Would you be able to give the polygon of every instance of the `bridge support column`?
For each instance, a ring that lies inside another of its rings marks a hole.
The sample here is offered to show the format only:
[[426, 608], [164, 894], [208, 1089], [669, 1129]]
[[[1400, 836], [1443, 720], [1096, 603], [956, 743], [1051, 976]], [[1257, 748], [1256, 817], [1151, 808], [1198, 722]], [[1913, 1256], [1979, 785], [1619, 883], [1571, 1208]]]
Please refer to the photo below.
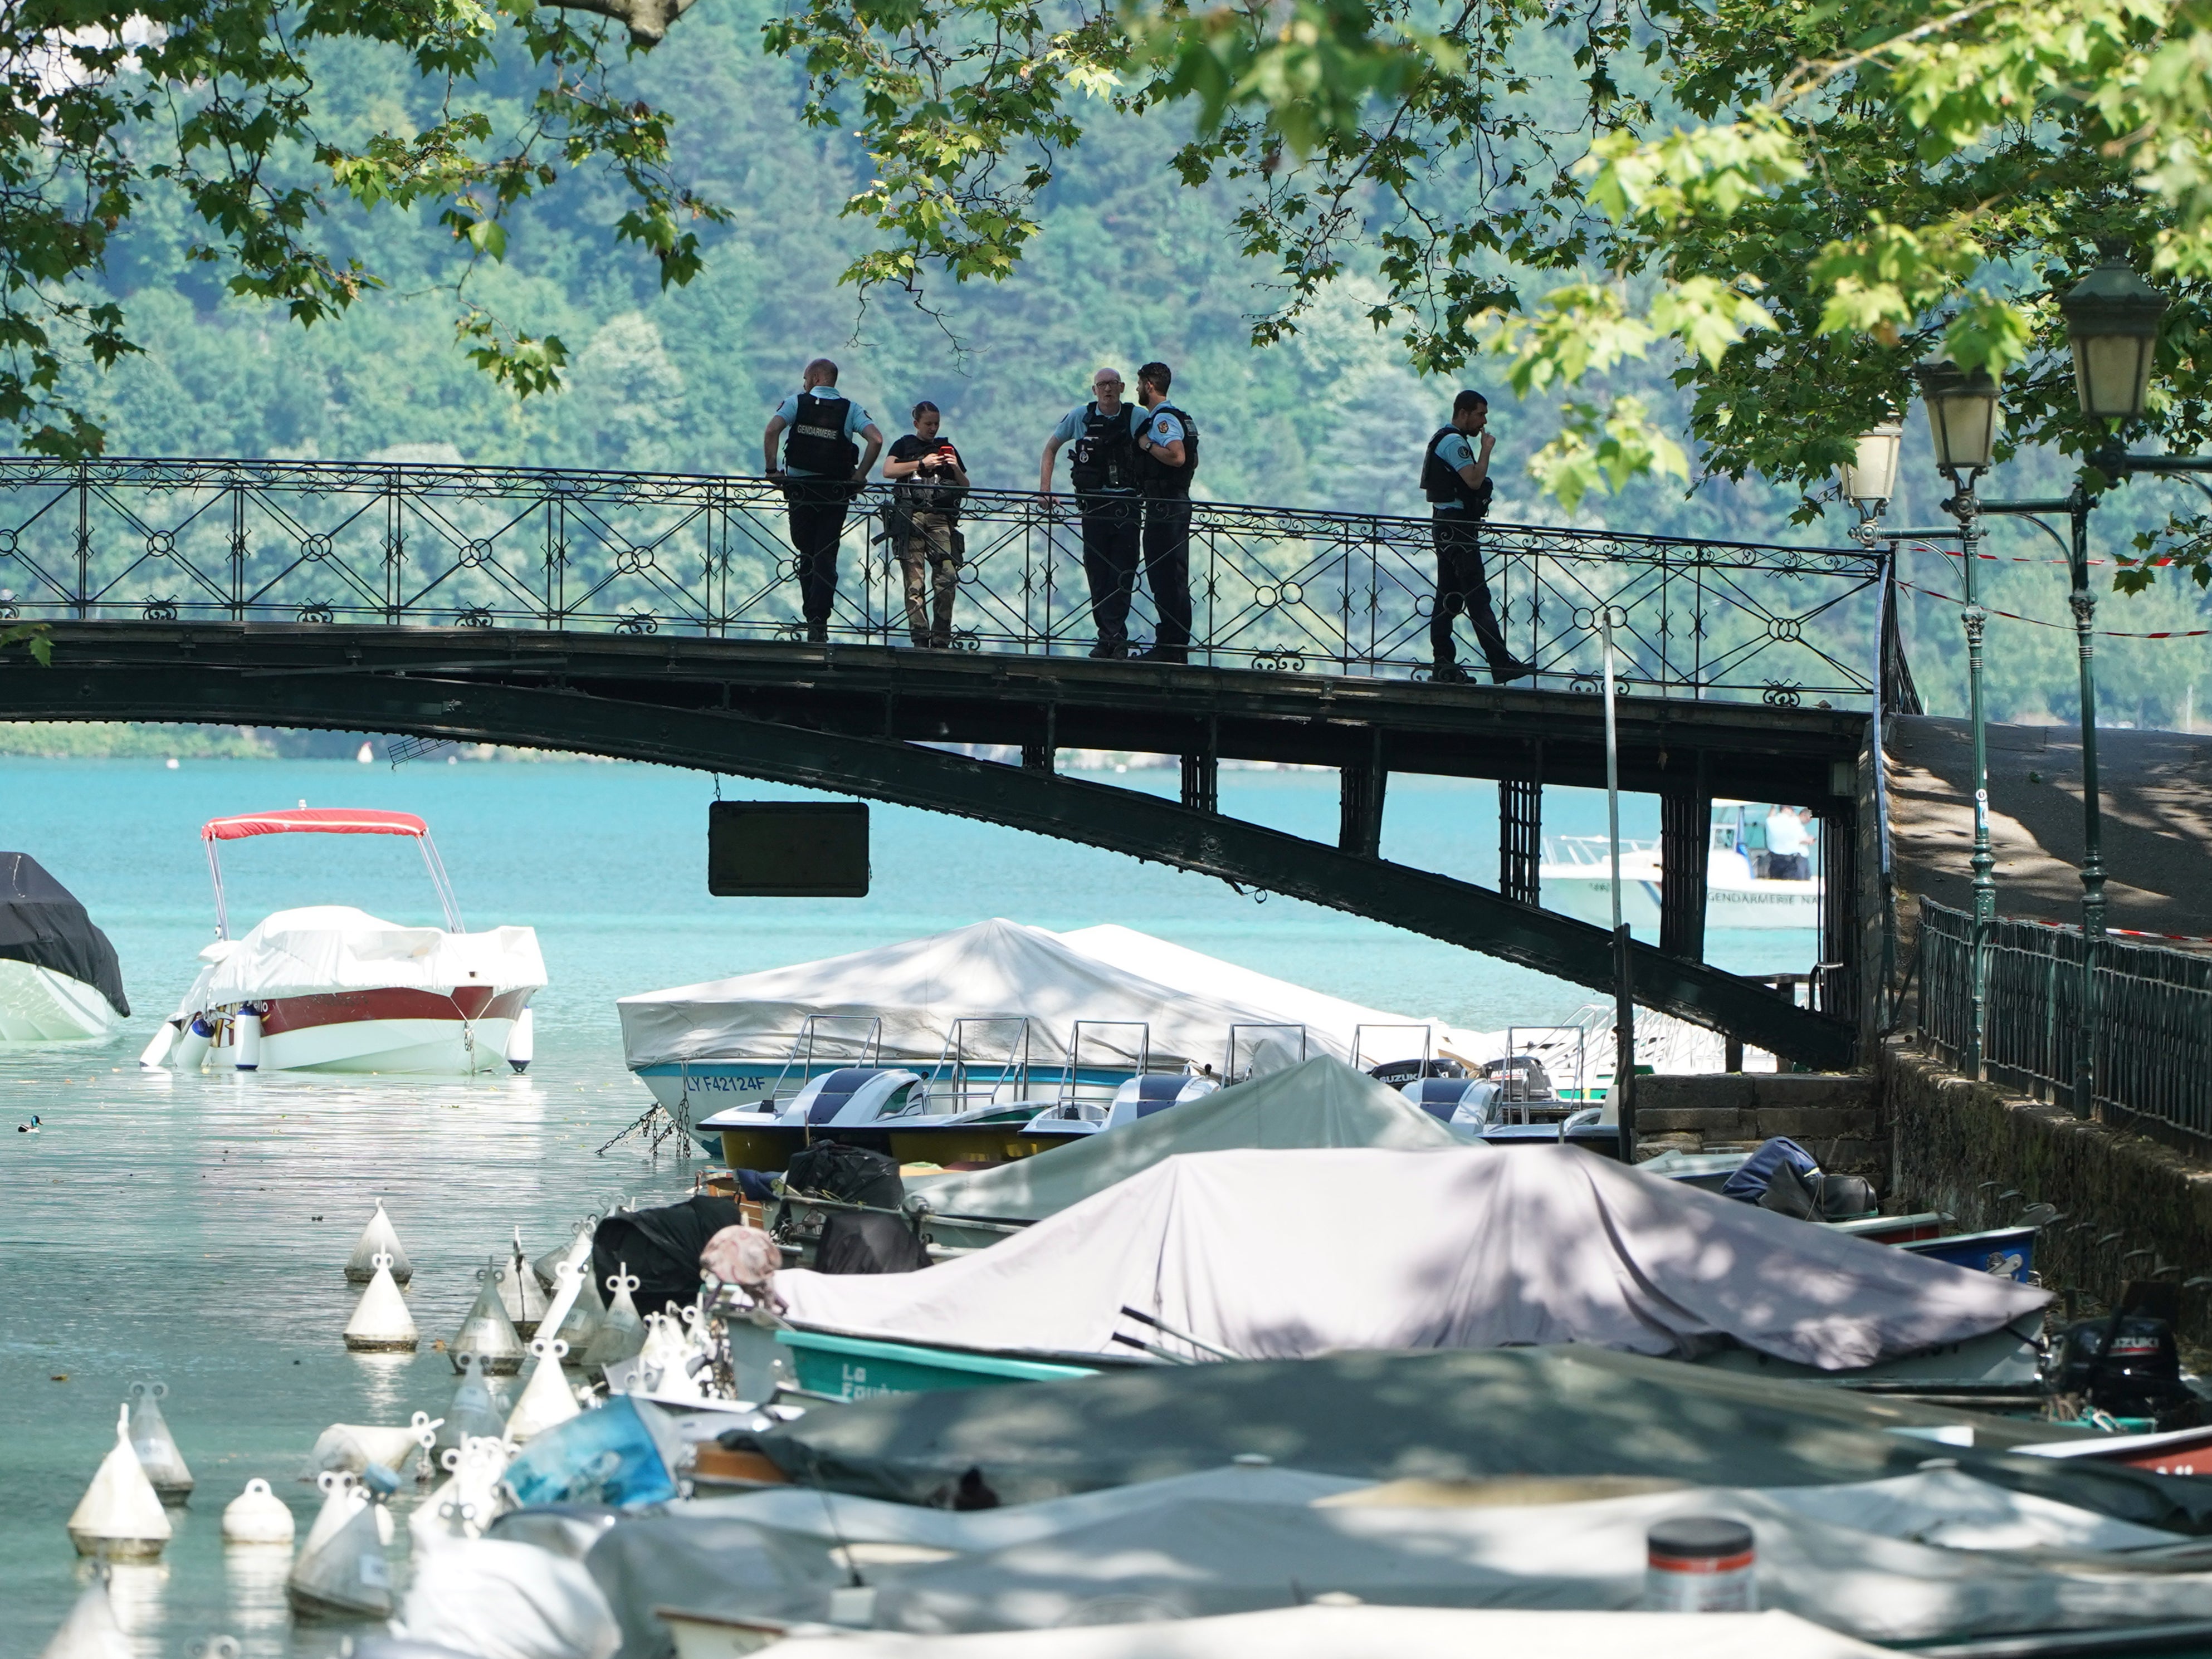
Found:
[[1662, 875], [1660, 948], [1668, 954], [1701, 962], [1705, 939], [1712, 811], [1711, 789], [1705, 782], [1705, 759], [1700, 752], [1694, 778], [1686, 789], [1662, 793]]
[[1861, 925], [1859, 823], [1856, 800], [1836, 800], [1819, 815], [1819, 842], [1820, 915], [1820, 963], [1816, 979], [1814, 1006], [1823, 1012], [1847, 1020], [1858, 1018], [1862, 954], [1868, 949]]
[[1050, 774], [1054, 771], [1054, 750], [1044, 742], [1022, 744], [1022, 766], [1024, 769]]
[[1218, 759], [1212, 753], [1186, 754], [1181, 756], [1182, 766], [1181, 800], [1183, 806], [1210, 813], [1218, 811]]
[[1340, 850], [1365, 857], [1378, 857], [1388, 774], [1384, 760], [1382, 730], [1371, 727], [1368, 752], [1364, 760], [1340, 767]]
[[1504, 778], [1499, 781], [1499, 889], [1504, 898], [1531, 906], [1540, 905], [1540, 868], [1541, 860], [1542, 744], [1536, 743], [1534, 764], [1530, 776]]

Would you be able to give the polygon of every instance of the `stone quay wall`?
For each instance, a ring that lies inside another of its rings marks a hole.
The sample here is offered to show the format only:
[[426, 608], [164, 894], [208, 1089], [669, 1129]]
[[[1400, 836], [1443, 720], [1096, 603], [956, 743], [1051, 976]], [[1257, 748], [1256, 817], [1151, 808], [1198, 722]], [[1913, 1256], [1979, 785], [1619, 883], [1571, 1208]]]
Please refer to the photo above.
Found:
[[1686, 1076], [1641, 1076], [1636, 1081], [1636, 1125], [1640, 1153], [1649, 1157], [1674, 1147], [1692, 1152], [1738, 1146], [1751, 1146], [1773, 1136], [1785, 1136], [1802, 1145], [1827, 1171], [1865, 1176], [1881, 1192], [1888, 1182], [1892, 1159], [1881, 1112], [1876, 1078], [1864, 1074], [1784, 1073], [1729, 1073]]

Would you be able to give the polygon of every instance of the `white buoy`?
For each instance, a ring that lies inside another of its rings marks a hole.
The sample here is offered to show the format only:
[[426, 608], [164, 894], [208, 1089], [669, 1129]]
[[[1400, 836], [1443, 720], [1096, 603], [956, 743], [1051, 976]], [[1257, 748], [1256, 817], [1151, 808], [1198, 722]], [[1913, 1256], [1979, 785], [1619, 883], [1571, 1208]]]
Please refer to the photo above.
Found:
[[595, 1214], [585, 1217], [567, 1243], [537, 1258], [532, 1266], [544, 1287], [550, 1294], [559, 1289], [559, 1267], [564, 1264], [580, 1267], [586, 1267], [599, 1217]]
[[181, 1034], [181, 1021], [173, 1018], [163, 1023], [158, 1029], [140, 1057], [139, 1062], [143, 1068], [158, 1069], [164, 1066]]
[[436, 1432], [432, 1447], [433, 1456], [442, 1467], [444, 1453], [461, 1448], [470, 1438], [499, 1438], [503, 1431], [504, 1416], [493, 1397], [483, 1368], [476, 1355], [464, 1355], [456, 1362], [462, 1374], [452, 1401]]
[[166, 1503], [181, 1504], [187, 1500], [195, 1483], [167, 1426], [158, 1403], [168, 1392], [166, 1383], [158, 1381], [151, 1383], [139, 1382], [131, 1385], [130, 1438], [141, 1465], [158, 1496]]
[[301, 1478], [312, 1479], [330, 1472], [362, 1475], [375, 1465], [399, 1474], [433, 1443], [442, 1419], [430, 1419], [425, 1413], [416, 1412], [408, 1425], [396, 1426], [341, 1424], [331, 1425], [319, 1437]]
[[257, 1477], [247, 1481], [242, 1492], [225, 1507], [222, 1519], [222, 1536], [227, 1544], [250, 1545], [290, 1545], [295, 1534], [295, 1520], [289, 1505], [275, 1496], [268, 1480]]
[[260, 1059], [263, 1029], [262, 1015], [256, 1006], [249, 1004], [243, 1006], [234, 1018], [235, 1070], [248, 1072], [258, 1070]]
[[508, 1276], [499, 1282], [501, 1299], [520, 1338], [525, 1341], [535, 1335], [547, 1306], [544, 1289], [526, 1256], [517, 1226], [515, 1230]]
[[67, 1529], [79, 1554], [124, 1559], [149, 1559], [159, 1556], [173, 1534], [159, 1497], [145, 1473], [129, 1438], [129, 1407], [118, 1407], [116, 1443], [103, 1460], [82, 1500], [67, 1522]]
[[580, 1413], [576, 1398], [563, 1373], [562, 1362], [568, 1351], [565, 1341], [541, 1337], [529, 1345], [538, 1360], [505, 1426], [505, 1437], [519, 1445]]
[[412, 1352], [419, 1346], [419, 1334], [391, 1272], [392, 1256], [380, 1252], [374, 1259], [376, 1269], [343, 1334], [347, 1348], [357, 1352]]
[[395, 1283], [404, 1284], [411, 1279], [412, 1267], [380, 1199], [374, 1213], [361, 1236], [346, 1266], [346, 1276], [350, 1282], [367, 1283], [374, 1278], [375, 1270], [374, 1258], [380, 1253], [391, 1256], [390, 1273]]
[[655, 1395], [675, 1399], [696, 1399], [703, 1396], [696, 1382], [687, 1369], [690, 1352], [677, 1318], [656, 1311], [643, 1316], [648, 1331], [638, 1356], [638, 1379], [645, 1390]]
[[647, 1335], [632, 1296], [641, 1282], [637, 1275], [629, 1273], [625, 1261], [606, 1282], [616, 1294], [584, 1354], [586, 1369], [617, 1364], [640, 1354]]
[[586, 1255], [579, 1270], [582, 1282], [565, 1316], [554, 1323], [552, 1334], [565, 1344], [579, 1366], [586, 1363], [586, 1353], [606, 1318], [607, 1310], [591, 1271], [591, 1257]]
[[488, 1374], [514, 1375], [521, 1370], [525, 1356], [522, 1343], [501, 1298], [502, 1280], [514, 1270], [496, 1257], [489, 1266], [477, 1270], [477, 1277], [483, 1287], [448, 1348], [457, 1372], [461, 1370], [464, 1356], [475, 1356]]
[[534, 1056], [534, 1012], [526, 1006], [514, 1021], [506, 1050], [506, 1059], [514, 1073], [525, 1073]]
[[393, 1607], [390, 1568], [383, 1552], [385, 1537], [377, 1518], [384, 1508], [364, 1496], [325, 1539], [303, 1548], [287, 1581], [287, 1595], [295, 1613], [306, 1616], [388, 1618]]
[[44, 1649], [40, 1659], [133, 1659], [132, 1649], [114, 1613], [105, 1574], [96, 1575]]
[[496, 1434], [485, 1437], [470, 1437], [444, 1453], [441, 1461], [449, 1475], [416, 1510], [409, 1520], [410, 1538], [420, 1556], [456, 1540], [479, 1536], [503, 1509], [499, 1483], [515, 1448]]
[[195, 1073], [201, 1070], [213, 1042], [214, 1029], [205, 1014], [196, 1014], [188, 1022], [179, 1040], [175, 1054], [174, 1069], [182, 1073]]

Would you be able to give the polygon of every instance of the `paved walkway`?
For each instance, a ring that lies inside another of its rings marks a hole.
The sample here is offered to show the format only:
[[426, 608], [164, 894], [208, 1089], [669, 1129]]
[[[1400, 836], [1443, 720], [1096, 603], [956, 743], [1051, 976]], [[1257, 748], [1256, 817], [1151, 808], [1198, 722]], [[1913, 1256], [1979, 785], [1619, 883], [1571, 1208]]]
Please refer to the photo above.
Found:
[[[2212, 938], [2212, 736], [2101, 728], [2098, 732], [2109, 924], [2117, 929]], [[1992, 842], [2000, 914], [2068, 922], [2080, 919], [2082, 829], [2080, 735], [2075, 727], [1990, 726], [1988, 734]], [[1894, 863], [1899, 889], [1959, 908], [1971, 908], [1971, 732], [1963, 720], [1899, 716], [1886, 722]]]

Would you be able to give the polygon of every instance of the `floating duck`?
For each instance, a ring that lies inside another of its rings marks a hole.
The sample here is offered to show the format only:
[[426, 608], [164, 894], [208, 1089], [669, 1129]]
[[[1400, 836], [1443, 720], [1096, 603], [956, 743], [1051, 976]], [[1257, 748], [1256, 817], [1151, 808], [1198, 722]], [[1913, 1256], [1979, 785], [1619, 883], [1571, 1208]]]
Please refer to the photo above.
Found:
[[131, 1386], [131, 1403], [129, 1411], [130, 1436], [136, 1455], [158, 1496], [166, 1503], [182, 1504], [186, 1501], [196, 1483], [169, 1431], [157, 1402], [169, 1393], [165, 1382], [137, 1382]]
[[248, 1480], [240, 1496], [226, 1505], [222, 1516], [222, 1534], [227, 1545], [290, 1545], [295, 1536], [295, 1521], [289, 1506], [275, 1496], [268, 1480], [256, 1477]]
[[17, 1133], [38, 1133], [41, 1132], [41, 1120], [39, 1115], [33, 1114], [27, 1124], [18, 1124]]
[[67, 1521], [67, 1529], [79, 1554], [120, 1559], [150, 1559], [159, 1556], [172, 1535], [172, 1528], [155, 1488], [142, 1467], [129, 1437], [129, 1407], [118, 1407], [116, 1443], [105, 1457], [81, 1502]]
[[352, 1283], [368, 1283], [375, 1275], [375, 1256], [380, 1253], [391, 1256], [390, 1271], [395, 1283], [405, 1284], [411, 1279], [412, 1267], [380, 1199], [374, 1213], [364, 1229], [345, 1267], [346, 1278]]
[[484, 1286], [447, 1350], [458, 1373], [465, 1357], [474, 1356], [489, 1375], [515, 1375], [521, 1370], [525, 1357], [521, 1340], [501, 1299], [505, 1279], [514, 1271], [510, 1265], [496, 1256], [489, 1266], [477, 1270], [477, 1278]]
[[373, 1258], [374, 1273], [343, 1334], [348, 1349], [357, 1352], [413, 1352], [419, 1345], [419, 1333], [402, 1297], [392, 1273], [393, 1259], [388, 1253], [380, 1252]]

